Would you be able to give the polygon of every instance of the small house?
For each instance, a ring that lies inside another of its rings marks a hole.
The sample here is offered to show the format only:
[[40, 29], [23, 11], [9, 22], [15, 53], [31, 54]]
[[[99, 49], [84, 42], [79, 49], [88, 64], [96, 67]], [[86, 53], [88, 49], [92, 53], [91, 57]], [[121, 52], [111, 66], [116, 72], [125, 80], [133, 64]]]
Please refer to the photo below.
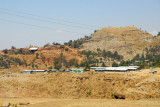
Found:
[[30, 51], [33, 53], [39, 49], [35, 47], [31, 47], [33, 48], [29, 48], [29, 52]]
[[51, 73], [58, 71], [55, 69], [49, 69], [48, 72]]
[[66, 70], [62, 69], [59, 69], [59, 72], [64, 72]]
[[34, 74], [41, 73], [46, 74], [47, 72], [47, 70], [24, 70], [24, 74]]
[[47, 70], [32, 70], [32, 72], [33, 74], [42, 73], [46, 74], [47, 72]]
[[75, 73], [81, 73], [85, 71], [82, 69], [72, 69], [72, 72]]
[[65, 72], [70, 72], [72, 70], [68, 69], [65, 69]]
[[24, 70], [24, 74], [32, 74], [32, 70]]
[[157, 71], [152, 71], [152, 75], [153, 74], [157, 75]]
[[97, 68], [96, 67], [95, 72], [104, 72], [106, 70], [103, 68]]

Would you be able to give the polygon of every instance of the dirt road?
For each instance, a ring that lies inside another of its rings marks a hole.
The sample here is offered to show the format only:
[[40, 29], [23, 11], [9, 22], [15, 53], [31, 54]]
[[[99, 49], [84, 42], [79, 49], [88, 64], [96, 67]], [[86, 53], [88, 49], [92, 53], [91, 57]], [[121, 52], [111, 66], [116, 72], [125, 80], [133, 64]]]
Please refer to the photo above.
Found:
[[[123, 100], [107, 99], [63, 99], [47, 98], [0, 98], [0, 106], [6, 103], [17, 104], [18, 107], [160, 107], [160, 99], [154, 99], [138, 100]], [[20, 102], [28, 102], [31, 104], [27, 105], [19, 105]]]

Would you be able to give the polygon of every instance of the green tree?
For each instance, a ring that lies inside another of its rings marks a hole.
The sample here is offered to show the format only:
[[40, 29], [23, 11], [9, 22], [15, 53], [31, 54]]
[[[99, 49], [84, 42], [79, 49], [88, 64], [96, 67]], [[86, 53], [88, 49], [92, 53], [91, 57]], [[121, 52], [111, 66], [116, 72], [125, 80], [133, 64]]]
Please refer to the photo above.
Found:
[[118, 67], [118, 64], [115, 62], [113, 62], [112, 67]]
[[50, 43], [48, 43], [43, 46], [46, 47], [50, 46]]
[[70, 49], [66, 48], [65, 47], [65, 51], [68, 51]]
[[38, 70], [38, 65], [36, 65], [35, 66]]
[[51, 66], [49, 67], [48, 68], [48, 69], [52, 69], [52, 66]]
[[12, 46], [11, 49], [16, 49], [16, 47], [14, 46]]
[[102, 66], [102, 67], [106, 67], [106, 66], [103, 61]]
[[23, 49], [21, 47], [18, 52], [19, 54], [23, 54]]
[[39, 59], [39, 56], [38, 58], [39, 54], [40, 53], [36, 53], [36, 59]]
[[8, 49], [4, 49], [3, 51], [6, 55], [8, 53]]

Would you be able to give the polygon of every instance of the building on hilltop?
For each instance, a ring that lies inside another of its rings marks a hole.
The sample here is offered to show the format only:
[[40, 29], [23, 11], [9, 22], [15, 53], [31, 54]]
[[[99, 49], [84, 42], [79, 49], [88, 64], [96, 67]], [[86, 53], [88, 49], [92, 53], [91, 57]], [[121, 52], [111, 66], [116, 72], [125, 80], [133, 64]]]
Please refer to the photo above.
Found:
[[33, 53], [37, 51], [39, 49], [37, 47], [36, 47], [29, 48], [29, 52], [30, 51]]

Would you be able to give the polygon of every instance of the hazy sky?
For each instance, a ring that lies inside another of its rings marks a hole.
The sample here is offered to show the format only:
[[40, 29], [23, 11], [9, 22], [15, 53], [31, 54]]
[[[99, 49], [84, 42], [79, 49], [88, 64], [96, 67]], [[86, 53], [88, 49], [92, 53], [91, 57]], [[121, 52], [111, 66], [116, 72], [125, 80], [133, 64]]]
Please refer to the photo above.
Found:
[[77, 39], [86, 35], [89, 35], [94, 32], [94, 30], [100, 29], [103, 27], [113, 26], [118, 27], [131, 26], [133, 25], [137, 27], [147, 31], [155, 35], [160, 29], [160, 0], [0, 0], [0, 49], [11, 48], [12, 45], [18, 48], [26, 47], [30, 45], [38, 46], [42, 46], [47, 43], [58, 42], [62, 43], [71, 40]]

